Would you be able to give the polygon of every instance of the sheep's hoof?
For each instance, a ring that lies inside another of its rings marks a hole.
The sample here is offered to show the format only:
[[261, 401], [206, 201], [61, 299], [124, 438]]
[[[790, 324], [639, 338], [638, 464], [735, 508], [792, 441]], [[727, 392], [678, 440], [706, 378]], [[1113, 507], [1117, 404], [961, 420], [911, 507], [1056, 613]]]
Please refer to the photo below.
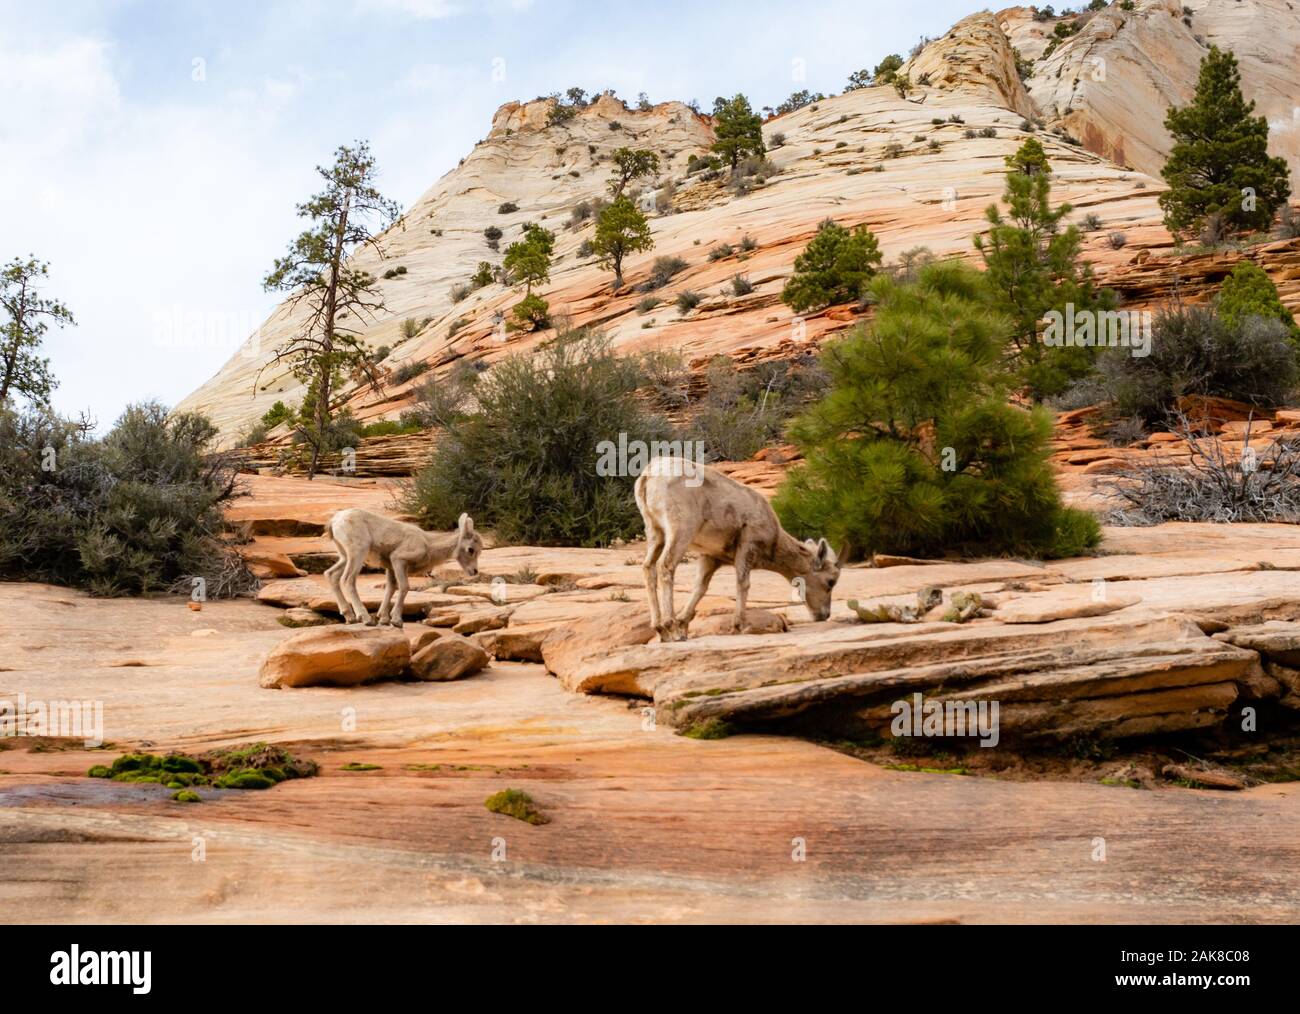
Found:
[[377, 625], [377, 621], [373, 618], [368, 616], [362, 621], [366, 627], [373, 627]]
[[398, 618], [390, 621], [390, 625], [397, 629], [401, 629], [404, 625], [402, 619]]

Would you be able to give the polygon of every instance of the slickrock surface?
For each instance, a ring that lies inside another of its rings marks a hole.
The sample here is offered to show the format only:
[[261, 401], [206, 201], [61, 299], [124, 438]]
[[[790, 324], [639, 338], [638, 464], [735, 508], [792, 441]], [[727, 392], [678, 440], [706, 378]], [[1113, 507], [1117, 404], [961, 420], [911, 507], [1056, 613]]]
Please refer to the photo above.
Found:
[[[813, 624], [779, 577], [755, 574], [750, 603], [785, 621], [789, 631], [625, 646], [601, 657], [574, 650], [561, 680], [547, 674], [540, 645], [582, 621], [607, 632], [643, 617], [639, 545], [607, 550], [489, 548], [479, 584], [452, 573], [436, 611], [455, 621], [491, 610], [508, 612], [507, 626], [468, 637], [497, 657], [471, 679], [272, 691], [257, 685], [263, 659], [294, 634], [277, 623], [284, 609], [253, 600], [211, 602], [195, 613], [179, 598], [93, 600], [73, 590], [0, 584], [0, 699], [102, 700], [107, 748], [7, 739], [0, 756], [0, 913], [26, 920], [764, 921], [1295, 920], [1300, 914], [1297, 784], [1260, 785], [1229, 793], [1171, 787], [1148, 793], [1074, 781], [1005, 781], [884, 769], [797, 738], [743, 733], [715, 742], [675, 736], [674, 727], [710, 719], [768, 724], [831, 711], [853, 723], [878, 724], [882, 702], [919, 689], [1001, 701], [1007, 735], [1075, 728], [1114, 734], [1217, 722], [1227, 708], [1271, 694], [1289, 708], [1300, 704], [1292, 653], [1300, 642], [1300, 535], [1288, 525], [1168, 525], [1107, 531], [1106, 556], [1044, 564], [1006, 560], [846, 568], [831, 622]], [[284, 744], [321, 764], [323, 774], [260, 793], [225, 792], [185, 809], [155, 787], [84, 778], [89, 767], [128, 749], [194, 750], [256, 739]], [[847, 622], [846, 598], [908, 600], [927, 585], [984, 592], [1001, 609], [1039, 610], [1042, 622], [1010, 625], [992, 617], [967, 624], [860, 625]], [[338, 491], [383, 510], [384, 488], [257, 477], [245, 517], [314, 518]], [[553, 821], [537, 829], [486, 811], [482, 800], [505, 787], [526, 789]], [[727, 621], [735, 582], [724, 568], [696, 623]], [[509, 606], [496, 607], [489, 575], [537, 574]], [[1092, 602], [1097, 591], [1116, 611], [1052, 621], [1050, 609]], [[447, 628], [408, 624], [403, 633], [417, 654], [449, 635]], [[574, 678], [633, 697], [573, 693]], [[319, 574], [277, 583], [318, 590]], [[1107, 839], [1107, 862], [1092, 861], [1095, 837]], [[689, 565], [679, 570], [679, 603], [692, 580]], [[807, 845], [806, 862], [791, 862], [797, 838]]]

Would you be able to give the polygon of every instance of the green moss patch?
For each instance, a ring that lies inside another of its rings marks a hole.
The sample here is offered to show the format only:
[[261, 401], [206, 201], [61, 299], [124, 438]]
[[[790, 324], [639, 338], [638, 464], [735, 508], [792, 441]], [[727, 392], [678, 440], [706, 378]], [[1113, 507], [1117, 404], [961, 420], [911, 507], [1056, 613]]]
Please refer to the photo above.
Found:
[[708, 740], [727, 738], [735, 732], [734, 728], [729, 724], [719, 719], [708, 719], [701, 722], [691, 724], [683, 728], [680, 733], [684, 737], [695, 739]]
[[359, 762], [351, 762], [341, 766], [341, 770], [353, 772], [364, 772], [369, 771], [382, 770], [382, 766], [376, 764]]
[[485, 807], [491, 812], [503, 814], [534, 825], [549, 823], [549, 818], [542, 814], [529, 794], [521, 790], [505, 789], [485, 799]]
[[210, 751], [198, 756], [176, 753], [161, 756], [148, 753], [128, 753], [117, 758], [109, 765], [95, 765], [87, 771], [88, 776], [130, 783], [159, 784], [176, 791], [172, 798], [184, 802], [200, 801], [192, 787], [207, 786], [224, 789], [266, 790], [285, 780], [314, 776], [319, 771], [315, 762], [295, 757], [283, 748], [263, 743], [256, 743]]

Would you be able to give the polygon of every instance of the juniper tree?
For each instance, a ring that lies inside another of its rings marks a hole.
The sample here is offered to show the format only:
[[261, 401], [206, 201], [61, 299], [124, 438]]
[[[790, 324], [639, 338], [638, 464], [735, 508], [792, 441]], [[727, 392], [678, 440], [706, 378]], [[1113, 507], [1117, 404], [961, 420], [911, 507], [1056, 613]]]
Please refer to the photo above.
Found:
[[715, 101], [714, 113], [715, 141], [711, 147], [734, 171], [740, 160], [749, 155], [763, 155], [765, 151], [761, 130], [762, 122], [761, 117], [753, 111], [747, 98], [741, 93], [729, 100], [719, 99]]
[[339, 146], [333, 166], [316, 168], [326, 185], [322, 191], [298, 206], [298, 215], [312, 224], [295, 240], [264, 281], [265, 289], [291, 292], [289, 308], [307, 308], [295, 332], [276, 349], [270, 364], [288, 364], [298, 379], [309, 387], [312, 395], [311, 417], [301, 422], [297, 430], [312, 450], [307, 477], [313, 477], [329, 438], [336, 382], [341, 372], [360, 371], [366, 381], [377, 388], [381, 378], [357, 329], [340, 321], [372, 322], [385, 305], [376, 277], [349, 263], [353, 254], [368, 247], [383, 258], [382, 234], [399, 220], [400, 205], [383, 197], [375, 185], [379, 172], [367, 143], [361, 140], [355, 147]]
[[1094, 350], [1088, 347], [1046, 346], [1038, 338], [1038, 323], [1048, 311], [1073, 303], [1076, 312], [1112, 308], [1116, 302], [1110, 290], [1097, 290], [1089, 264], [1080, 263], [1081, 233], [1074, 225], [1062, 228], [1062, 221], [1074, 209], [1067, 203], [1051, 206], [1051, 170], [1042, 145], [1036, 138], [1029, 138], [1006, 162], [1005, 214], [994, 204], [985, 211], [991, 229], [973, 239], [983, 258], [987, 279], [994, 293], [994, 306], [1009, 319], [1012, 350], [1018, 363], [1020, 385], [1036, 400], [1061, 392], [1071, 381], [1092, 369]]
[[641, 177], [657, 175], [660, 168], [659, 156], [650, 150], [621, 147], [614, 152], [612, 156], [614, 167], [608, 187], [614, 198], [621, 197], [630, 182]]
[[1009, 403], [1004, 351], [1009, 323], [997, 310], [982, 273], [955, 260], [925, 264], [911, 283], [881, 275], [871, 285], [878, 306], [873, 322], [828, 347], [821, 360], [831, 379], [829, 394], [793, 423], [790, 431], [807, 463], [791, 472], [772, 503], [786, 528], [798, 536], [823, 534], [853, 558], [876, 552], [938, 554], [951, 550], [1022, 553], [1035, 556], [1071, 555], [1097, 543], [1100, 529], [1090, 515], [1063, 508], [1049, 459], [1052, 419], [1044, 409], [1025, 410]]
[[827, 218], [819, 226], [816, 234], [802, 253], [795, 258], [793, 274], [783, 287], [781, 299], [797, 313], [860, 299], [883, 259], [876, 238], [863, 224], [850, 231]]
[[653, 247], [653, 241], [647, 219], [626, 196], [621, 196], [603, 208], [599, 215], [592, 243], [592, 251], [599, 256], [601, 265], [612, 270], [615, 275], [614, 292], [623, 286], [622, 268], [625, 256], [630, 253], [647, 251]]
[[48, 275], [48, 265], [30, 257], [25, 261], [16, 257], [0, 271], [0, 306], [7, 318], [0, 327], [0, 405], [6, 404], [12, 395], [20, 395], [36, 403], [47, 403], [55, 383], [49, 368], [49, 361], [36, 353], [50, 324], [60, 327], [75, 324], [72, 314], [61, 302], [40, 296], [38, 285]]
[[1269, 127], [1265, 116], [1254, 116], [1255, 103], [1246, 101], [1241, 91], [1237, 60], [1232, 52], [1212, 46], [1201, 62], [1195, 97], [1187, 107], [1169, 109], [1164, 123], [1175, 142], [1161, 174], [1170, 187], [1159, 199], [1168, 229], [1176, 234], [1194, 232], [1211, 214], [1219, 214], [1229, 225], [1241, 229], [1263, 229], [1269, 226], [1277, 209], [1285, 204], [1290, 192], [1288, 168], [1285, 159], [1268, 156]]

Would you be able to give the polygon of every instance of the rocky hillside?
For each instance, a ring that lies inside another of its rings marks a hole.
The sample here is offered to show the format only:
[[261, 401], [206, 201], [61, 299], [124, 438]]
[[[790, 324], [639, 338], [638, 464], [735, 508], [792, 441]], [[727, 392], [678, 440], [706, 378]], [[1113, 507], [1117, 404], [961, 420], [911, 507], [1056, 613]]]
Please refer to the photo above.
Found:
[[[1056, 197], [1074, 203], [1076, 219], [1095, 213], [1105, 225], [1087, 237], [1086, 254], [1105, 276], [1169, 250], [1171, 239], [1160, 224], [1157, 172], [1169, 142], [1161, 124], [1166, 106], [1188, 100], [1205, 45], [1213, 42], [1233, 48], [1241, 60], [1246, 91], [1277, 124], [1275, 148], [1300, 172], [1300, 120], [1290, 120], [1300, 76], [1294, 57], [1300, 17], [1285, 0], [1192, 0], [1190, 16], [1170, 0], [1137, 0], [1131, 12], [1113, 6], [1082, 19], [1082, 28], [1046, 54], [1056, 21], [1035, 21], [1032, 7], [971, 15], [922, 49], [905, 67], [914, 87], [904, 98], [890, 85], [851, 91], [768, 121], [763, 129], [777, 173], [739, 194], [719, 181], [686, 176], [687, 160], [712, 142], [711, 121], [676, 102], [639, 112], [605, 96], [565, 123], [547, 126], [552, 99], [502, 106], [486, 139], [408, 210], [404, 223], [387, 237], [387, 260], [359, 253], [357, 263], [378, 274], [405, 268], [383, 283], [387, 314], [363, 328], [371, 346], [393, 349], [384, 364], [394, 373], [407, 363], [428, 362], [435, 372], [462, 358], [491, 360], [530, 348], [545, 335], [506, 334], [499, 323], [521, 294], [494, 283], [454, 304], [451, 289], [467, 281], [480, 261], [501, 262], [483, 232], [497, 226], [502, 251], [531, 220], [557, 231], [556, 262], [544, 294], [555, 312], [605, 328], [620, 349], [672, 348], [697, 361], [722, 351], [743, 358], [792, 355], [853, 324], [853, 311], [840, 307], [800, 322], [778, 298], [793, 261], [823, 218], [872, 228], [888, 260], [920, 245], [940, 254], [969, 254], [985, 208], [1002, 192], [1004, 160], [1034, 129], [1042, 139], [1058, 175]], [[672, 205], [656, 209], [646, 188], [656, 249], [629, 259], [624, 290], [611, 292], [611, 275], [579, 252], [594, 226], [568, 227], [573, 206], [604, 193], [610, 152], [626, 144], [659, 152], [664, 172], [653, 186], [673, 185]], [[215, 376], [177, 406], [209, 413], [229, 443], [276, 400], [300, 399], [302, 386], [283, 368], [260, 371], [297, 319], [284, 305]], [[351, 393], [351, 409], [364, 420], [395, 417], [410, 401], [411, 381]], [[639, 313], [643, 284], [655, 256], [679, 256], [689, 265], [660, 292], [664, 304]], [[683, 316], [671, 302], [685, 288], [704, 295], [698, 308]], [[752, 293], [735, 297], [728, 283], [738, 273], [754, 284]], [[1112, 231], [1126, 234], [1123, 248], [1111, 247]], [[758, 243], [750, 253], [738, 249], [744, 235]], [[734, 248], [728, 256], [709, 257], [723, 243]]]

